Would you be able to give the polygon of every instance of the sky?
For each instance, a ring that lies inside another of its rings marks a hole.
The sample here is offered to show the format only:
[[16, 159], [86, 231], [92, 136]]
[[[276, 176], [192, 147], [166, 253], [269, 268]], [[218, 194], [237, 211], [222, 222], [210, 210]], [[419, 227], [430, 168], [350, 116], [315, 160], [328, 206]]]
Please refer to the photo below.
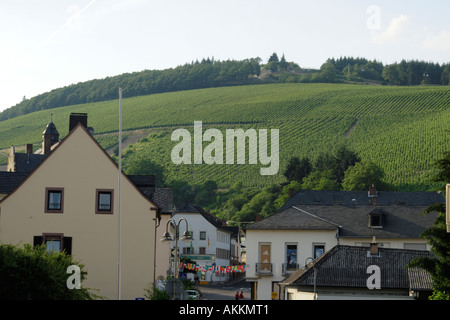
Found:
[[348, 56], [375, 59], [385, 64], [414, 59], [442, 63], [450, 63], [450, 1], [446, 0], [379, 0], [319, 0], [313, 1], [293, 0], [42, 0], [0, 0], [0, 112], [27, 98], [75, 83], [131, 72], [171, 68], [208, 57], [218, 60], [255, 58], [260, 57], [265, 63], [273, 52], [306, 68], [319, 68], [327, 59]]

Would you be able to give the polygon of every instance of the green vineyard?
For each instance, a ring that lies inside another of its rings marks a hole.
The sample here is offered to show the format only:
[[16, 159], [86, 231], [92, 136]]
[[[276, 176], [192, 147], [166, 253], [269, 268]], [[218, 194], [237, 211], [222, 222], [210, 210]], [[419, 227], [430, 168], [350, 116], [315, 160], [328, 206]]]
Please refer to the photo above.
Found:
[[[385, 182], [400, 190], [427, 190], [434, 187], [431, 178], [435, 173], [434, 162], [441, 157], [443, 152], [450, 149], [450, 88], [433, 86], [406, 87], [348, 85], [344, 84], [270, 84], [262, 85], [216, 88], [159, 94], [123, 99], [123, 130], [146, 129], [151, 135], [123, 151], [124, 168], [141, 159], [148, 159], [163, 168], [168, 181], [177, 179], [198, 183], [214, 179], [220, 187], [228, 187], [236, 181], [241, 181], [247, 186], [261, 187], [285, 181], [282, 172], [291, 156], [309, 157], [313, 162], [321, 152], [329, 152], [344, 144], [359, 154], [362, 160], [376, 162], [385, 172]], [[174, 129], [185, 128], [192, 132], [194, 121], [203, 121], [203, 130], [216, 127], [224, 134], [226, 129], [279, 129], [279, 151], [280, 169], [278, 175], [262, 177], [259, 173], [260, 165], [241, 164], [205, 165], [174, 165], [171, 160], [171, 150], [177, 143], [170, 140]], [[30, 142], [38, 142], [44, 126], [49, 120], [52, 111], [54, 122], [62, 136], [67, 135], [68, 117], [71, 112], [87, 112], [89, 116], [89, 126], [95, 127], [95, 136], [104, 147], [111, 147], [115, 141], [101, 133], [115, 133], [118, 128], [118, 100], [58, 108], [39, 112], [0, 122], [0, 147], [6, 148], [13, 144], [17, 146]]]

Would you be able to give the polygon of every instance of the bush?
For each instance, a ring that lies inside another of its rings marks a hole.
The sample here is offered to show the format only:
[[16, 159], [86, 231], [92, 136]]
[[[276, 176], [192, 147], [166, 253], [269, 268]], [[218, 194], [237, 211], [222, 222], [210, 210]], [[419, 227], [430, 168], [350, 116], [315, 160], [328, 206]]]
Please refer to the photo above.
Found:
[[45, 246], [40, 246], [34, 247], [26, 243], [23, 248], [11, 245], [0, 245], [0, 300], [89, 300], [93, 298], [86, 288], [75, 289], [69, 289], [67, 286], [67, 280], [72, 275], [67, 273], [67, 268], [72, 265], [78, 265], [81, 271], [80, 278], [81, 282], [86, 278], [87, 272], [83, 270], [83, 266], [74, 262], [71, 256], [60, 252], [47, 252]]

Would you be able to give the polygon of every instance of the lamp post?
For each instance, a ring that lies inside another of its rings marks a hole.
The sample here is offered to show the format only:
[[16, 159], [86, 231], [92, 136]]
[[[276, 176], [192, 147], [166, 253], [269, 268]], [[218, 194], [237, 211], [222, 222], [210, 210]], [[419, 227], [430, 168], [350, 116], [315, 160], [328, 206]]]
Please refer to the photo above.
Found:
[[[166, 231], [164, 236], [159, 240], [163, 242], [175, 241], [174, 265], [173, 274], [173, 292], [172, 299], [175, 300], [176, 298], [176, 284], [178, 277], [178, 265], [179, 267], [178, 258], [178, 239], [184, 242], [193, 240], [193, 238], [188, 231], [188, 223], [185, 218], [181, 218], [178, 223], [172, 219], [168, 219], [166, 226]], [[179, 238], [180, 232], [179, 233], [181, 221], [184, 221], [186, 225], [186, 229], [181, 238]], [[171, 223], [175, 228], [175, 235], [173, 239], [172, 236], [168, 231], [168, 228]]]
[[313, 257], [308, 257], [305, 261], [305, 267], [307, 271], [309, 269], [307, 263], [309, 259], [311, 259], [313, 263], [314, 279], [313, 277], [314, 285], [314, 300], [317, 300], [316, 284], [316, 280], [317, 272], [315, 265], [316, 261], [316, 259], [311, 258]]

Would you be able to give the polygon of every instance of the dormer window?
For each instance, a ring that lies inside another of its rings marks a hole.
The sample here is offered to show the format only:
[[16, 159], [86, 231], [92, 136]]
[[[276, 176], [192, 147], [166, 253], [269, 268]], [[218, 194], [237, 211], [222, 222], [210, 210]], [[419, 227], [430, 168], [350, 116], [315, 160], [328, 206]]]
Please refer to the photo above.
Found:
[[374, 210], [369, 214], [369, 227], [372, 228], [383, 228], [384, 219], [384, 215], [382, 210], [378, 209]]

